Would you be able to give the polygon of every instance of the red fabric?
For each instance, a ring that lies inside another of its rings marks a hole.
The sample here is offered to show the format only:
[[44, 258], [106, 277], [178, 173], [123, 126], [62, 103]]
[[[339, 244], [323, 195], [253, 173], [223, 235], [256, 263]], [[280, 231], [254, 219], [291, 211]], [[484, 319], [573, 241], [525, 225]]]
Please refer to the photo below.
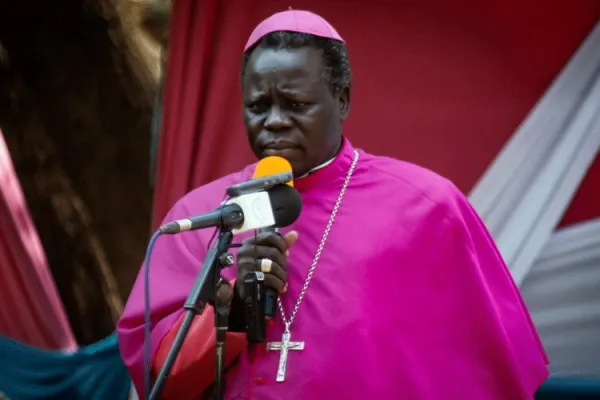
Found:
[[[214, 321], [214, 309], [208, 305], [203, 314], [194, 319], [188, 335], [185, 340], [180, 353], [165, 384], [161, 398], [165, 400], [188, 400], [196, 399], [212, 384], [215, 374], [215, 349], [216, 339]], [[162, 340], [153, 361], [153, 372], [156, 377], [164, 363], [184, 317], [183, 313], [175, 325]], [[229, 366], [241, 353], [247, 346], [245, 334], [233, 333], [227, 333], [225, 345], [225, 367]]]
[[[412, 2], [381, 0], [298, 0], [294, 2], [255, 0], [201, 1], [177, 0], [174, 8], [161, 140], [154, 218], [156, 224], [179, 197], [191, 189], [239, 168], [253, 160], [242, 126], [239, 71], [243, 47], [256, 24], [274, 12], [292, 8], [313, 10], [332, 23], [349, 45], [354, 77], [351, 114], [344, 131], [354, 144], [373, 153], [387, 155], [421, 164], [452, 180], [467, 193], [589, 32], [600, 14], [600, 1], [547, 0], [544, 4], [516, 0], [490, 1], [471, 0]], [[597, 164], [584, 183], [565, 223], [600, 215], [600, 205], [593, 201], [592, 184], [599, 185]]]
[[600, 156], [597, 155], [594, 161], [582, 183], [578, 191], [573, 199], [569, 208], [565, 214], [560, 225], [565, 226], [571, 225], [595, 218], [600, 216], [600, 202], [598, 199], [598, 188], [600, 188]]
[[175, 2], [170, 29], [170, 40], [167, 73], [163, 101], [163, 111], [158, 163], [155, 201], [153, 219], [155, 225], [161, 221], [167, 211], [181, 195], [194, 186], [192, 166], [197, 164], [197, 155], [195, 150], [198, 146], [205, 116], [207, 93], [203, 88], [208, 87], [213, 70], [211, 65], [214, 36], [214, 27], [219, 0], [196, 1], [192, 0], [179, 0]]
[[31, 218], [3, 136], [0, 131], [0, 306], [0, 334], [36, 347], [47, 349], [71, 349], [77, 346], [46, 260], [44, 252]]

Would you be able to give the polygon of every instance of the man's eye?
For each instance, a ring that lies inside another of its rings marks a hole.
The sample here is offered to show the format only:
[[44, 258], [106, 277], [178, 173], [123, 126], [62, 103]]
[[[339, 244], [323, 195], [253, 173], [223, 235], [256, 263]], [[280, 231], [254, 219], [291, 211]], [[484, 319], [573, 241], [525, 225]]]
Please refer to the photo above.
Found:
[[309, 107], [309, 103], [303, 102], [292, 102], [291, 104], [292, 108], [296, 109], [297, 110], [303, 110]]
[[252, 103], [248, 105], [247, 106], [247, 107], [251, 112], [258, 113], [262, 112], [266, 110], [266, 105], [263, 103]]

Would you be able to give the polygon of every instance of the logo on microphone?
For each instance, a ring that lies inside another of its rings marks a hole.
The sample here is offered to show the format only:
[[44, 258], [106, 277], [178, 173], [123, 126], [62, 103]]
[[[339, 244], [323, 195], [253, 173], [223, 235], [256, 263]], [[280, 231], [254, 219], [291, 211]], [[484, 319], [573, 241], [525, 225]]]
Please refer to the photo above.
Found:
[[250, 209], [251, 209], [253, 219], [258, 222], [262, 224], [265, 219], [265, 214], [264, 199], [262, 199], [257, 197], [252, 200], [252, 201]]

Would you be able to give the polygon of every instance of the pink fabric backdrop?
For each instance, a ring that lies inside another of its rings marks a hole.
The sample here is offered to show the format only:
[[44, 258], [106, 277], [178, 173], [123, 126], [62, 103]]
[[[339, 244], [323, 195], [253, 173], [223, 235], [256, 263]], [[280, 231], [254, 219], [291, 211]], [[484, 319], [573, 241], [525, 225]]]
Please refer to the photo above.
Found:
[[73, 349], [77, 346], [46, 259], [45, 254], [30, 215], [3, 136], [0, 130], [0, 334], [37, 347], [47, 349]]

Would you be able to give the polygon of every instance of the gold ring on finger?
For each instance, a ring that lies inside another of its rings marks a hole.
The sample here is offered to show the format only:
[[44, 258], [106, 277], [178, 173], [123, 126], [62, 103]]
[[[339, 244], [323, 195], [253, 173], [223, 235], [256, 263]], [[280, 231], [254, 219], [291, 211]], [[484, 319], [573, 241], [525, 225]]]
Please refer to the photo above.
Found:
[[263, 258], [260, 262], [261, 271], [264, 273], [270, 273], [272, 268], [272, 260], [271, 260], [267, 258]]

